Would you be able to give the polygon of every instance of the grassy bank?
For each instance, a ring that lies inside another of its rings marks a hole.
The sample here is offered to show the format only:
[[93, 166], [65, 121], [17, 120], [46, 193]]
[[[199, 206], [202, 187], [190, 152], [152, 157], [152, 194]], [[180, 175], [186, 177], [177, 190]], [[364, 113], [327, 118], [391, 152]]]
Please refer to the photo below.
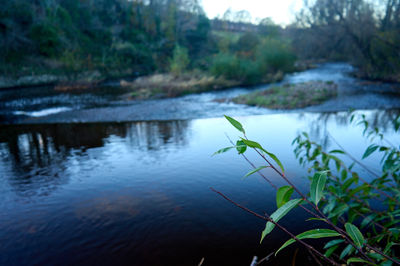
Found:
[[125, 96], [129, 99], [139, 99], [162, 98], [176, 97], [188, 94], [222, 89], [240, 85], [239, 81], [228, 80], [222, 77], [216, 77], [202, 73], [186, 73], [178, 76], [171, 74], [155, 74], [138, 78], [132, 82], [121, 81], [120, 85], [132, 91]]
[[263, 91], [259, 91], [236, 97], [232, 100], [236, 103], [262, 107], [273, 109], [294, 109], [303, 108], [308, 106], [317, 105], [337, 96], [337, 85], [332, 82], [311, 81], [310, 82], [273, 87]]

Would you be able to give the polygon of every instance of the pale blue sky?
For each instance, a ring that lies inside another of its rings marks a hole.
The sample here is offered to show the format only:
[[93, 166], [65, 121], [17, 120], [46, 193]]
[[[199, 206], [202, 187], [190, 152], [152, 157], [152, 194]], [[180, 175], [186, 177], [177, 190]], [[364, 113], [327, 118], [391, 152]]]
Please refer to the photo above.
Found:
[[271, 17], [275, 23], [282, 24], [286, 25], [293, 21], [295, 12], [300, 10], [302, 6], [303, 0], [201, 0], [204, 9], [208, 16], [208, 17], [213, 18], [219, 15], [222, 16], [227, 9], [230, 8], [234, 11], [246, 10], [249, 11], [253, 18], [253, 19], [260, 18]]

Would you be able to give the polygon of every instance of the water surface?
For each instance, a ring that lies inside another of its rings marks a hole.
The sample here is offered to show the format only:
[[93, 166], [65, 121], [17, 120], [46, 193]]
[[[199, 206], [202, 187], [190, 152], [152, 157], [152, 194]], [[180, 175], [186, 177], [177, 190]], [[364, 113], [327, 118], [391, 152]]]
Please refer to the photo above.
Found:
[[[250, 138], [259, 141], [269, 150], [277, 155], [285, 165], [287, 176], [303, 190], [307, 190], [307, 172], [295, 160], [290, 143], [297, 134], [305, 130], [327, 149], [336, 148], [330, 134], [354, 156], [360, 158], [369, 143], [361, 137], [362, 128], [348, 124], [349, 108], [359, 109], [358, 114], [365, 113], [371, 124], [384, 131], [392, 143], [400, 144], [399, 136], [390, 131], [390, 121], [399, 114], [400, 101], [394, 92], [393, 84], [368, 83], [351, 77], [352, 66], [345, 64], [324, 64], [315, 69], [288, 75], [282, 83], [293, 83], [314, 80], [335, 81], [339, 87], [339, 96], [321, 105], [289, 112], [251, 107], [220, 101], [254, 90], [268, 89], [270, 85], [211, 92], [171, 99], [129, 102], [121, 100], [120, 95], [124, 92], [112, 87], [84, 93], [57, 93], [51, 88], [33, 88], [0, 91], [0, 265], [32, 265], [36, 264], [63, 265], [104, 265], [117, 264], [140, 265], [196, 265], [205, 257], [205, 265], [249, 265], [254, 255], [262, 257], [277, 249], [288, 237], [277, 229], [260, 246], [259, 239], [265, 223], [235, 207], [209, 189], [213, 187], [255, 211], [271, 213], [275, 210], [275, 190], [256, 175], [243, 180], [243, 176], [252, 168], [234, 152], [212, 157], [214, 151], [230, 145], [225, 133], [235, 140], [239, 133], [220, 117], [224, 114], [234, 116], [242, 122]], [[281, 221], [295, 233], [318, 226], [315, 222], [305, 222], [305, 214], [300, 208]], [[296, 245], [270, 260], [271, 265], [287, 265], [291, 263]], [[307, 251], [300, 250], [297, 260], [298, 265], [312, 265]], [[279, 177], [267, 170], [262, 170], [277, 186], [285, 184]], [[379, 172], [380, 168], [376, 157], [372, 156], [365, 161], [373, 170]], [[248, 157], [258, 166], [263, 162], [251, 152]], [[361, 174], [368, 179], [368, 173], [359, 168]]]
[[[275, 191], [256, 175], [243, 181], [243, 176], [251, 167], [234, 152], [214, 157], [210, 156], [215, 150], [230, 145], [224, 133], [234, 138], [239, 134], [222, 118], [211, 118], [182, 121], [82, 124], [62, 124], [27, 126], [2, 126], [0, 132], [0, 264], [5, 265], [60, 264], [69, 265], [74, 264], [197, 265], [203, 256], [208, 265], [248, 265], [254, 255], [266, 256], [286, 240], [287, 236], [276, 230], [259, 246], [259, 237], [265, 223], [233, 206], [211, 191], [210, 186], [225, 193], [237, 201], [257, 211], [270, 213], [275, 210]], [[313, 139], [320, 141], [329, 149], [335, 146], [327, 135], [328, 131], [356, 157], [360, 157], [368, 143], [359, 137], [363, 129], [346, 124], [349, 113], [328, 113], [278, 114], [238, 117], [246, 129], [250, 138], [258, 140], [271, 151], [277, 154], [284, 163], [288, 176], [305, 191], [306, 171], [297, 164], [292, 153], [291, 140], [302, 130], [309, 131]], [[366, 111], [370, 120], [383, 130], [389, 130], [386, 135], [394, 142], [400, 143], [399, 136], [393, 135], [387, 127], [390, 119], [397, 111]], [[300, 208], [282, 221], [296, 233], [317, 225], [304, 221], [305, 215]], [[293, 250], [288, 250], [270, 262], [279, 266], [291, 262]], [[285, 183], [266, 169], [266, 175], [278, 185]], [[380, 170], [372, 156], [368, 162], [374, 170]], [[253, 153], [248, 155], [258, 166], [262, 163]], [[305, 253], [297, 259], [303, 263], [310, 263]]]

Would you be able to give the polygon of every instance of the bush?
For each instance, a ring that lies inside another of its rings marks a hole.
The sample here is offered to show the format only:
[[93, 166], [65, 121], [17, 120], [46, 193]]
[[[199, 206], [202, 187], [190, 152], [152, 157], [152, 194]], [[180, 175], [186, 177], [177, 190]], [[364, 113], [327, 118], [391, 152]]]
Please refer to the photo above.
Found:
[[294, 69], [294, 65], [296, 58], [294, 54], [290, 49], [289, 45], [279, 40], [273, 39], [267, 39], [257, 47], [256, 57], [258, 62], [260, 66], [260, 70], [264, 73], [277, 72], [279, 71], [286, 72], [292, 71]]
[[175, 75], [179, 75], [183, 73], [187, 68], [189, 64], [189, 61], [188, 50], [184, 47], [177, 45], [174, 49], [172, 58], [170, 61], [170, 71]]
[[262, 76], [258, 66], [256, 62], [249, 60], [245, 59], [241, 59], [234, 55], [226, 53], [222, 53], [215, 56], [212, 63], [211, 69], [211, 73], [216, 76], [222, 76], [228, 79], [240, 81], [248, 84], [252, 84], [260, 82]]
[[57, 28], [47, 23], [37, 24], [32, 26], [30, 30], [30, 36], [37, 46], [40, 54], [51, 57], [55, 56], [60, 49], [61, 43], [58, 33]]

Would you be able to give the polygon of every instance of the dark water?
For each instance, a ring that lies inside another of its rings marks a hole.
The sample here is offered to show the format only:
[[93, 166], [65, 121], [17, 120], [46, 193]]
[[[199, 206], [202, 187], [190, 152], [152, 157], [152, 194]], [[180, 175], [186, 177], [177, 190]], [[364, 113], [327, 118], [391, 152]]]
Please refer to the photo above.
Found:
[[[262, 257], [277, 249], [288, 237], [277, 229], [259, 245], [259, 239], [265, 223], [233, 206], [208, 189], [213, 187], [255, 211], [272, 213], [275, 209], [275, 191], [257, 175], [241, 180], [251, 167], [234, 152], [212, 157], [212, 153], [222, 147], [229, 146], [225, 133], [235, 139], [239, 134], [221, 116], [225, 114], [235, 115], [243, 123], [250, 138], [257, 140], [279, 157], [285, 166], [287, 174], [302, 190], [307, 190], [306, 172], [295, 160], [290, 143], [297, 134], [304, 130], [327, 148], [336, 148], [328, 132], [359, 159], [368, 144], [361, 136], [362, 128], [348, 124], [349, 112], [327, 112], [334, 106], [339, 111], [350, 107], [374, 110], [356, 112], [366, 114], [370, 122], [385, 132], [392, 142], [400, 144], [400, 137], [390, 131], [389, 123], [399, 112], [400, 101], [390, 93], [393, 88], [387, 84], [367, 85], [348, 76], [351, 66], [344, 64], [326, 64], [317, 69], [289, 76], [284, 82], [300, 82], [306, 80], [334, 80], [339, 84], [340, 97], [319, 107], [287, 113], [212, 101], [247, 92], [240, 88], [226, 91], [187, 96], [183, 98], [130, 103], [119, 100], [120, 92], [83, 94], [56, 94], [50, 90], [32, 93], [32, 88], [17, 92], [7, 91], [0, 92], [0, 112], [13, 113], [12, 122], [41, 124], [0, 125], [0, 265], [111, 265], [196, 265], [205, 257], [204, 265], [249, 265], [254, 255]], [[318, 226], [313, 222], [304, 222], [306, 217], [303, 211], [295, 210], [281, 222], [295, 233]], [[269, 260], [271, 265], [287, 265], [292, 263], [295, 247]], [[301, 249], [296, 259], [297, 265], [312, 265], [307, 252]], [[379, 171], [376, 157], [371, 156], [366, 162], [374, 171]], [[266, 175], [278, 185], [285, 184], [275, 175], [265, 169]], [[262, 162], [251, 152], [248, 156], [259, 166]], [[76, 121], [102, 121], [101, 123], [54, 123]], [[115, 123], [139, 119], [150, 121]], [[55, 112], [66, 106], [70, 111]], [[387, 94], [377, 93], [378, 88]], [[368, 178], [367, 173], [359, 171]]]
[[[183, 121], [83, 124], [63, 124], [28, 126], [1, 126], [0, 131], [0, 265], [60, 264], [69, 265], [78, 264], [183, 265], [197, 265], [203, 256], [207, 265], [249, 265], [253, 255], [263, 256], [269, 254], [288, 238], [276, 229], [261, 246], [258, 242], [264, 223], [230, 204], [209, 190], [210, 186], [227, 194], [237, 201], [261, 213], [275, 211], [274, 190], [257, 175], [242, 181], [243, 176], [250, 168], [245, 161], [233, 152], [215, 157], [210, 156], [214, 151], [229, 144], [224, 133], [234, 138], [237, 134], [223, 118]], [[305, 172], [295, 161], [290, 143], [299, 131], [304, 130], [311, 132], [313, 138], [322, 142], [327, 147], [334, 147], [326, 132], [332, 133], [355, 157], [360, 157], [367, 143], [360, 136], [362, 128], [347, 125], [348, 113], [319, 114], [315, 113], [292, 114], [239, 117], [251, 138], [259, 140], [284, 162], [288, 176], [305, 191]], [[304, 212], [296, 210], [282, 221], [295, 232], [317, 226], [311, 222], [304, 222]], [[382, 129], [386, 129], [390, 118], [396, 115], [397, 111], [367, 111], [368, 118]], [[289, 249], [276, 258], [272, 258], [271, 263], [285, 265], [292, 260], [293, 250]], [[278, 185], [284, 184], [278, 177], [267, 171], [267, 175]], [[307, 255], [299, 252], [298, 263], [309, 263]], [[399, 144], [400, 138], [387, 131], [388, 138]], [[377, 171], [376, 158], [372, 157], [367, 162]], [[257, 164], [261, 163], [254, 154], [248, 154]]]

